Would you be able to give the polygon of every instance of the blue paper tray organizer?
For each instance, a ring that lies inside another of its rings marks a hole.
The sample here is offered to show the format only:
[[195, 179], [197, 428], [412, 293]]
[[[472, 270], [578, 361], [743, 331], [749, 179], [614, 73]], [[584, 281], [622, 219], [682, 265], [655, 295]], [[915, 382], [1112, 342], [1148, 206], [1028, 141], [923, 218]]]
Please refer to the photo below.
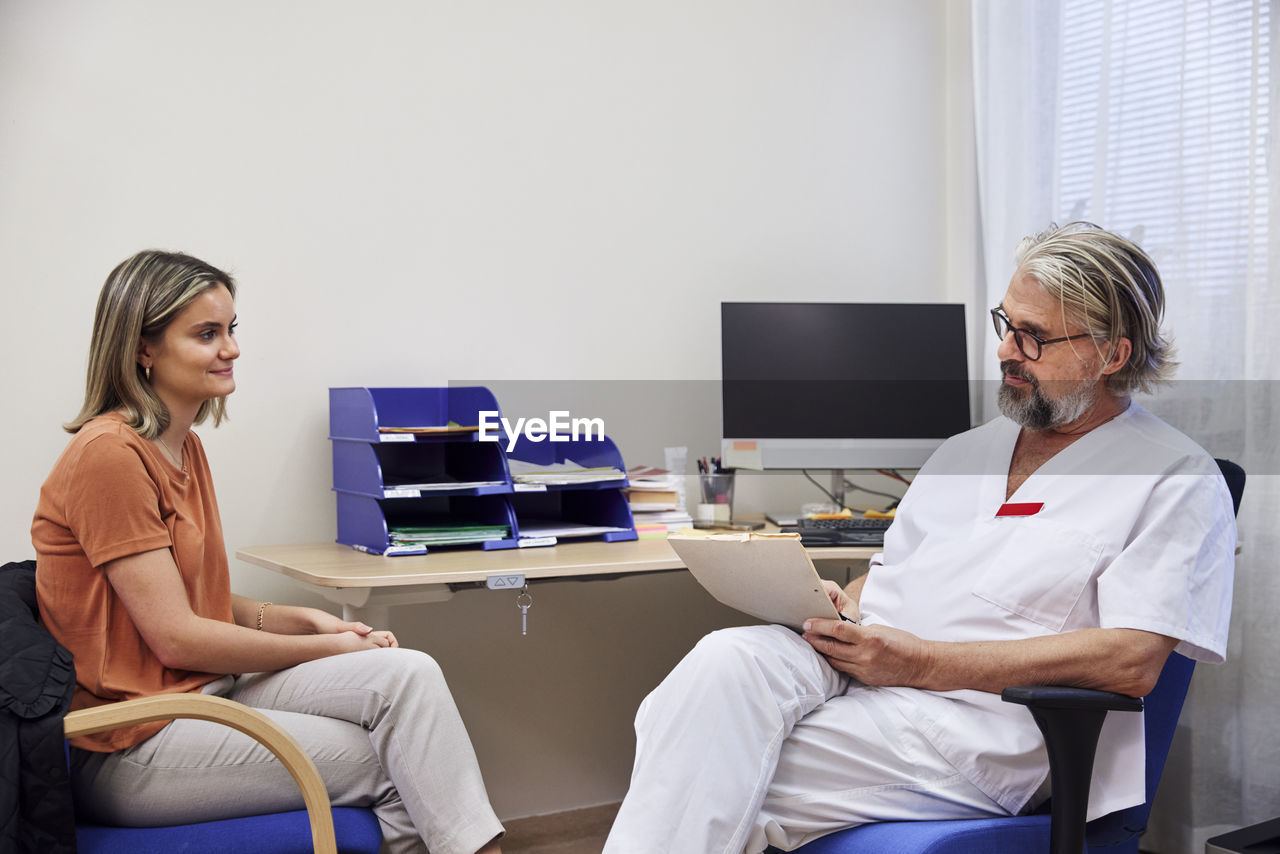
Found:
[[[337, 504], [338, 542], [376, 554], [422, 554], [442, 548], [504, 549], [522, 546], [553, 545], [569, 533], [554, 537], [521, 535], [519, 518], [562, 521], [568, 529], [574, 525], [624, 528], [628, 529], [580, 537], [608, 541], [636, 538], [633, 521], [622, 491], [626, 480], [541, 488], [513, 484], [503, 441], [478, 441], [479, 412], [501, 412], [491, 391], [481, 387], [390, 388], [330, 388], [330, 432], [333, 460], [333, 486]], [[582, 466], [611, 466], [626, 470], [613, 441], [603, 438], [572, 443], [518, 442], [515, 452], [525, 461], [545, 465], [570, 459]], [[446, 545], [404, 541], [394, 533], [396, 528], [487, 528], [484, 541]]]
[[396, 438], [397, 434], [381, 432], [387, 428], [445, 427], [451, 422], [464, 426], [476, 426], [480, 411], [499, 411], [496, 399], [488, 389], [481, 387], [407, 388], [354, 388], [330, 388], [330, 438], [374, 442], [389, 442], [476, 441], [476, 434], [412, 435], [410, 439]]
[[[552, 483], [534, 485], [515, 483], [512, 500], [518, 526], [521, 520], [556, 520], [588, 527], [610, 527], [627, 529], [597, 534], [592, 537], [608, 542], [637, 539], [630, 507], [621, 489], [629, 482], [624, 478], [619, 480], [584, 481], [564, 484]], [[571, 462], [585, 468], [613, 468], [625, 473], [625, 464], [613, 441], [606, 436], [551, 442], [547, 440], [534, 442], [521, 435], [515, 442], [507, 458], [544, 466], [561, 466]]]

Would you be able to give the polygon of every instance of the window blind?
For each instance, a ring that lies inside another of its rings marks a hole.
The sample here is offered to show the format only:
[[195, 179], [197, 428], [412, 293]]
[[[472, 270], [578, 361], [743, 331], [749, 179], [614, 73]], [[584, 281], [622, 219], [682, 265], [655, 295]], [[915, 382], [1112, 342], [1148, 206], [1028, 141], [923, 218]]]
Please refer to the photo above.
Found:
[[[1269, 122], [1270, 4], [1267, 0], [1064, 0], [1057, 117], [1059, 141], [1053, 204], [1060, 220], [1087, 219], [1136, 239], [1157, 260], [1169, 295], [1169, 321], [1180, 342], [1208, 342], [1221, 335], [1262, 336], [1266, 331], [1250, 329], [1249, 300], [1277, 297], [1267, 293], [1268, 198], [1265, 154]], [[1195, 362], [1200, 375], [1183, 379], [1229, 379], [1243, 376], [1246, 347], [1238, 347], [1233, 357]]]

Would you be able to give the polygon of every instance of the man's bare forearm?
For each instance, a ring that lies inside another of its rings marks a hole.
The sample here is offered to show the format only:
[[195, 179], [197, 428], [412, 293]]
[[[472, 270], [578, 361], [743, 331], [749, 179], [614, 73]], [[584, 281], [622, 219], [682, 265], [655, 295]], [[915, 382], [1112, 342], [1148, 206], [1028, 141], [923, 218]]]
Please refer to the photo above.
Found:
[[1068, 633], [1009, 641], [954, 643], [930, 643], [923, 687], [935, 690], [970, 688], [996, 693], [1014, 685], [1065, 685], [1098, 689], [1133, 696], [1144, 696], [1153, 688], [1168, 655], [1176, 644], [1176, 640], [1148, 632], [1129, 629], [1088, 629]]
[[903, 630], [880, 625], [858, 625], [844, 621], [813, 619], [808, 622], [804, 637], [833, 667], [869, 685], [914, 687], [938, 691], [969, 689], [998, 693], [1009, 686], [1045, 684], [1085, 687], [1142, 697], [1154, 686], [1168, 654], [1177, 643], [1174, 639], [1135, 629], [1090, 629], [1040, 637], [1004, 641], [950, 642], [925, 640]]

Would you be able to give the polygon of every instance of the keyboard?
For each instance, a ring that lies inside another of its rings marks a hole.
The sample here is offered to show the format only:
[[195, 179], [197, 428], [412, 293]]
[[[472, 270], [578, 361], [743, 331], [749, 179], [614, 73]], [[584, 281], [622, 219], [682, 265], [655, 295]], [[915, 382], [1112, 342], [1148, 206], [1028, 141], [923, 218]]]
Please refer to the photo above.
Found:
[[865, 546], [878, 547], [883, 545], [884, 532], [891, 525], [892, 519], [854, 517], [843, 517], [831, 519], [800, 519], [793, 530], [800, 532], [802, 543], [806, 546], [820, 547], [825, 546]]

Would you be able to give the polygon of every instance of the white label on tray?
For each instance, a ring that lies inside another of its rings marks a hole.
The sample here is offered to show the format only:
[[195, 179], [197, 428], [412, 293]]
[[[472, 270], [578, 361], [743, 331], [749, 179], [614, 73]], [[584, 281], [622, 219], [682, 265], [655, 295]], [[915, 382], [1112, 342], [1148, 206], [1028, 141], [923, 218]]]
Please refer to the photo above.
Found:
[[384, 489], [384, 498], [414, 498], [421, 497], [421, 491], [416, 489]]
[[406, 555], [427, 554], [427, 549], [422, 546], [388, 546], [383, 553], [386, 556]]
[[536, 483], [525, 483], [517, 482], [513, 484], [513, 492], [546, 492], [547, 488], [546, 484]]
[[382, 433], [379, 438], [380, 442], [411, 442], [415, 441], [414, 435], [409, 433]]
[[525, 537], [519, 539], [518, 544], [520, 548], [547, 546], [554, 546], [557, 542], [557, 538], [553, 536], [548, 536], [544, 537]]

